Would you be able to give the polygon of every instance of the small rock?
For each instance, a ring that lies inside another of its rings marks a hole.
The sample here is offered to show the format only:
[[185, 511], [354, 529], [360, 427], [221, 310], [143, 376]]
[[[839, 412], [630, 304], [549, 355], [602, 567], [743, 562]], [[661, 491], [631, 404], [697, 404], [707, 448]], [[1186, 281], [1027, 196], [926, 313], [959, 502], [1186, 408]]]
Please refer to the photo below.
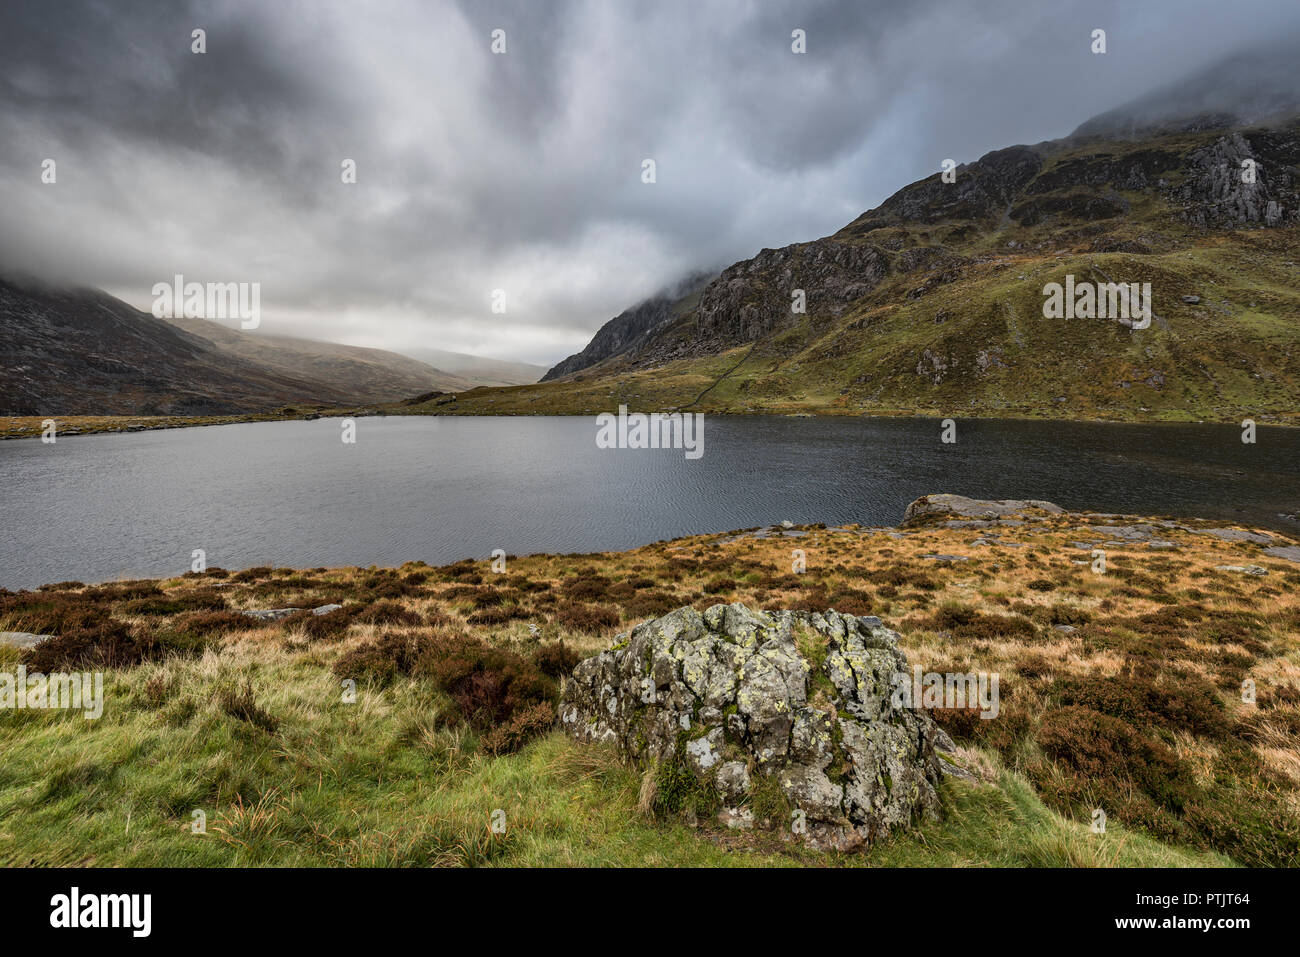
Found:
[[0, 645], [6, 645], [21, 648], [30, 648], [41, 642], [54, 636], [41, 635], [19, 632], [4, 631], [0, 633]]
[[287, 617], [303, 609], [298, 608], [282, 608], [278, 609], [256, 610], [242, 610], [240, 613], [251, 618], [263, 621], [276, 621]]
[[1245, 574], [1255, 576], [1262, 576], [1267, 574], [1267, 570], [1257, 565], [1218, 565], [1216, 570]]

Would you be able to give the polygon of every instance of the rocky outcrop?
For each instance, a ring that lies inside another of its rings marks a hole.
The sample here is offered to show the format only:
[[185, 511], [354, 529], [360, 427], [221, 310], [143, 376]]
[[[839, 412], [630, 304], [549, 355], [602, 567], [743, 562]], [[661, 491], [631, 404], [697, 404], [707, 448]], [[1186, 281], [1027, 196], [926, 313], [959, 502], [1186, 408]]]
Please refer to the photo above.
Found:
[[823, 240], [775, 249], [764, 249], [754, 258], [731, 266], [702, 292], [696, 324], [700, 337], [749, 342], [799, 321], [802, 315], [791, 310], [794, 289], [804, 290], [807, 314], [840, 315], [848, 305], [870, 292], [889, 271], [888, 259], [881, 250], [872, 246]]
[[614, 743], [626, 758], [653, 775], [664, 808], [710, 814], [729, 826], [766, 826], [801, 838], [819, 847], [853, 848], [940, 811], [937, 786], [947, 764], [935, 748], [952, 746], [926, 713], [894, 704], [893, 689], [909, 679], [897, 636], [877, 619], [826, 612], [755, 612], [740, 604], [719, 605], [702, 613], [688, 606], [634, 628], [625, 644], [581, 662], [566, 685], [560, 708], [561, 725], [575, 740]]
[[1064, 514], [1065, 510], [1050, 502], [1039, 500], [980, 500], [952, 494], [932, 494], [917, 499], [908, 506], [904, 514], [903, 526], [925, 525], [956, 520], [991, 522], [1010, 520], [1040, 520], [1046, 516]]
[[[1293, 128], [1289, 135], [1283, 132], [1230, 133], [1190, 153], [1184, 164], [1185, 176], [1180, 184], [1167, 190], [1167, 198], [1182, 207], [1182, 218], [1201, 228], [1279, 227], [1300, 221], [1300, 186], [1292, 169], [1300, 159], [1300, 137]], [[1245, 161], [1254, 163], [1253, 176], [1246, 176]]]
[[955, 182], [945, 183], [939, 173], [903, 188], [889, 198], [878, 208], [866, 213], [842, 232], [849, 234], [860, 234], [884, 227], [905, 224], [928, 224], [951, 220], [997, 221], [1007, 212], [1014, 200], [1043, 167], [1044, 159], [1040, 151], [1030, 146], [1014, 146], [988, 153], [975, 162], [957, 166]]

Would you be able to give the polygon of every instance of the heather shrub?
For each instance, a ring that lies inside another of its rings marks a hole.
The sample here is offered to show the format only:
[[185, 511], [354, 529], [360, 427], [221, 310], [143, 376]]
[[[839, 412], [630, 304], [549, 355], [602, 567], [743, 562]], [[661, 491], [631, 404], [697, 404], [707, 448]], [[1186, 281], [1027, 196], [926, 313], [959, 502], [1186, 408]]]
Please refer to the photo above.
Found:
[[541, 672], [553, 678], [558, 678], [571, 674], [574, 668], [582, 659], [581, 655], [576, 651], [568, 646], [562, 641], [543, 645], [533, 654], [533, 661]]
[[469, 635], [453, 632], [434, 634], [421, 649], [414, 671], [430, 678], [454, 700], [463, 719], [482, 732], [510, 719], [519, 708], [536, 703], [554, 704], [558, 693], [556, 683], [529, 661], [512, 652], [491, 646]]
[[170, 625], [157, 633], [157, 641], [162, 649], [187, 654], [196, 654], [213, 644], [220, 636], [230, 632], [257, 628], [261, 623], [241, 613], [225, 610], [186, 613], [177, 617]]
[[163, 595], [133, 599], [122, 604], [119, 610], [123, 615], [170, 615], [193, 611], [209, 611], [227, 608], [226, 598], [212, 589], [205, 589], [188, 594], [171, 596]]
[[609, 578], [599, 575], [589, 575], [572, 578], [563, 583], [561, 590], [566, 598], [574, 601], [589, 602], [605, 599], [612, 583]]
[[283, 623], [287, 629], [301, 629], [310, 640], [329, 640], [341, 638], [365, 607], [361, 605], [347, 606], [319, 615], [308, 608], [283, 618]]
[[556, 613], [557, 620], [562, 626], [572, 630], [587, 633], [595, 633], [618, 626], [620, 619], [617, 609], [608, 606], [584, 604], [575, 602], [565, 602], [560, 605]]
[[489, 607], [473, 613], [466, 619], [468, 623], [478, 625], [501, 625], [513, 620], [529, 618], [529, 612], [523, 607], [516, 605]]
[[1055, 691], [1063, 705], [1082, 707], [1141, 726], [1152, 726], [1217, 738], [1225, 736], [1229, 728], [1226, 710], [1213, 684], [1191, 672], [1172, 673], [1160, 681], [1153, 671], [1133, 669], [1115, 676], [1061, 676], [1055, 683]]
[[0, 597], [0, 616], [18, 625], [23, 630], [37, 634], [61, 634], [68, 631], [91, 628], [110, 619], [108, 607], [102, 607], [84, 594], [36, 593], [24, 591]]
[[1043, 752], [1093, 787], [1099, 795], [1121, 795], [1127, 789], [1136, 787], [1157, 803], [1173, 811], [1181, 810], [1191, 786], [1190, 774], [1168, 747], [1143, 735], [1128, 722], [1085, 707], [1069, 706], [1047, 711], [1035, 737]]
[[629, 619], [657, 617], [667, 613], [680, 606], [682, 602], [674, 595], [661, 589], [651, 589], [640, 591], [634, 596], [623, 603], [624, 611]]
[[368, 681], [378, 685], [386, 684], [397, 676], [411, 674], [428, 645], [427, 638], [420, 636], [413, 637], [397, 634], [386, 634], [373, 641], [364, 643], [346, 652], [338, 658], [333, 667], [334, 674], [339, 677]]
[[555, 706], [547, 703], [536, 703], [517, 710], [507, 721], [488, 730], [481, 738], [481, 745], [486, 752], [493, 755], [501, 755], [517, 751], [534, 738], [546, 733], [555, 724], [556, 716]]
[[239, 571], [230, 576], [230, 580], [234, 582], [241, 583], [251, 582], [271, 577], [273, 572], [273, 568], [266, 566], [258, 566]]
[[24, 652], [23, 661], [29, 671], [45, 673], [115, 667], [129, 667], [140, 663], [155, 653], [155, 640], [150, 636], [139, 632], [122, 622], [112, 619], [103, 619], [94, 624], [69, 630], [42, 642]]
[[390, 600], [381, 600], [370, 605], [357, 612], [353, 620], [360, 624], [387, 625], [416, 626], [423, 624], [423, 619], [418, 613]]

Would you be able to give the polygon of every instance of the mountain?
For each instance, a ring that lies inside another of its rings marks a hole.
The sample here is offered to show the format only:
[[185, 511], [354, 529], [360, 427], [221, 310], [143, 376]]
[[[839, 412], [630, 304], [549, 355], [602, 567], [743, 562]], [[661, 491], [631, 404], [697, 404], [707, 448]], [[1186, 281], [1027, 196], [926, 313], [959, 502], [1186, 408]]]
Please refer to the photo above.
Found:
[[486, 357], [431, 348], [407, 349], [406, 354], [462, 379], [469, 384], [463, 388], [482, 386], [506, 386], [536, 383], [545, 371], [543, 366], [528, 363], [494, 359]]
[[1296, 64], [1300, 36], [1265, 47], [1232, 55], [1199, 72], [1082, 123], [1071, 137], [1132, 138], [1172, 132], [1188, 132], [1208, 129], [1252, 127], [1281, 124], [1293, 116], [1297, 105]]
[[352, 396], [355, 402], [379, 402], [395, 400], [434, 390], [452, 392], [473, 389], [477, 383], [408, 356], [389, 351], [240, 330], [207, 319], [173, 318], [166, 321], [188, 332], [208, 340], [224, 351], [260, 365], [288, 374], [328, 383]]
[[689, 277], [616, 316], [599, 329], [587, 346], [580, 352], [566, 358], [546, 372], [541, 381], [550, 381], [591, 366], [603, 360], [629, 351], [660, 327], [683, 316], [696, 307], [699, 294], [712, 276], [707, 273], [699, 273]]
[[214, 415], [269, 411], [288, 405], [331, 406], [390, 400], [436, 388], [442, 374], [402, 356], [319, 343], [258, 342], [256, 337], [199, 320], [181, 321], [187, 328], [153, 317], [99, 290], [54, 288], [40, 283], [0, 280], [0, 415]]
[[[999, 149], [957, 169], [954, 183], [937, 173], [904, 188], [830, 237], [758, 252], [675, 302], [651, 301], [602, 328], [587, 350], [548, 373], [548, 382], [495, 395], [489, 408], [478, 395], [458, 402], [456, 412], [590, 412], [624, 403], [643, 409], [931, 414], [1121, 419], [1296, 421], [1300, 408], [1300, 103], [1297, 93], [1235, 78], [1235, 86], [1258, 95], [1236, 111], [1208, 92], [1230, 70], [1221, 64], [1185, 84], [1088, 122], [1064, 140]], [[1149, 283], [1153, 316], [1148, 328], [1127, 319], [1048, 319], [1043, 306], [1052, 283]], [[806, 295], [806, 313], [791, 310], [797, 289]], [[1262, 68], [1272, 77], [1276, 64], [1261, 56]], [[1263, 114], [1268, 125], [1241, 125]], [[1253, 161], [1254, 183], [1244, 173]]]

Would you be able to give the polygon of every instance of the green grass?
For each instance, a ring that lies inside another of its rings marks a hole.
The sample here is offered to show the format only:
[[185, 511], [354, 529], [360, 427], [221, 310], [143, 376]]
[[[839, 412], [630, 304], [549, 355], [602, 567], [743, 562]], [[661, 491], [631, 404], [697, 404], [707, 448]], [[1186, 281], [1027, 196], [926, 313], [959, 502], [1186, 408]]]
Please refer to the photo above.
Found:
[[[1228, 863], [1217, 855], [1171, 848], [1115, 828], [1103, 837], [1046, 809], [1023, 779], [1004, 770], [992, 785], [955, 784], [949, 790], [947, 819], [858, 855], [821, 855], [767, 836], [700, 830], [647, 816], [638, 807], [641, 781], [607, 749], [577, 745], [555, 732], [514, 755], [494, 758], [476, 752], [472, 732], [434, 727], [439, 694], [422, 679], [402, 679], [379, 691], [361, 687], [356, 704], [343, 704], [337, 683], [315, 651], [293, 654], [247, 642], [197, 659], [171, 659], [106, 676], [107, 709], [98, 722], [70, 713], [7, 712], [0, 716], [0, 863], [7, 865], [189, 866], [428, 866], [432, 865], [693, 866], [837, 864], [870, 866], [1207, 865]], [[273, 733], [225, 712], [219, 691], [251, 680], [259, 706], [278, 721]], [[505, 811], [505, 834], [493, 834], [488, 824], [495, 810]], [[191, 833], [194, 810], [206, 813], [207, 834]]]

